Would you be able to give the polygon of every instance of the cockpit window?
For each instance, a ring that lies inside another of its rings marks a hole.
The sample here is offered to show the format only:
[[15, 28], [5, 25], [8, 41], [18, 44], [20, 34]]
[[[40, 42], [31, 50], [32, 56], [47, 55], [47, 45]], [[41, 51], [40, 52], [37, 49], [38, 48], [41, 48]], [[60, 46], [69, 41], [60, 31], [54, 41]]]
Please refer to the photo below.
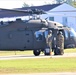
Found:
[[70, 37], [76, 37], [76, 31], [75, 33], [74, 29], [71, 29], [70, 33]]
[[45, 34], [45, 38], [47, 38], [48, 34], [48, 31], [45, 31], [44, 34]]
[[36, 31], [35, 33], [36, 39], [37, 41], [41, 41], [43, 38], [43, 32], [39, 31]]

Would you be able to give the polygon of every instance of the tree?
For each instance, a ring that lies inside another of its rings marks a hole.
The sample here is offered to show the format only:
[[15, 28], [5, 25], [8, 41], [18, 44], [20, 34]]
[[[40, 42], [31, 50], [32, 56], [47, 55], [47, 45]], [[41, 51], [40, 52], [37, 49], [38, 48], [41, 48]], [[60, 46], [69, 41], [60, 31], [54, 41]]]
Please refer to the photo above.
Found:
[[76, 7], [76, 0], [67, 0], [67, 3], [72, 6], [75, 7]]
[[22, 7], [29, 7], [29, 5], [28, 4], [24, 2]]
[[75, 0], [73, 1], [72, 2], [72, 6], [76, 7], [76, 0]]
[[57, 4], [63, 3], [67, 1], [65, 0], [56, 0]]
[[66, 3], [70, 5], [72, 5], [72, 0], [67, 0]]
[[74, 7], [76, 7], [76, 0], [56, 0], [56, 2], [57, 4], [64, 3], [64, 2]]

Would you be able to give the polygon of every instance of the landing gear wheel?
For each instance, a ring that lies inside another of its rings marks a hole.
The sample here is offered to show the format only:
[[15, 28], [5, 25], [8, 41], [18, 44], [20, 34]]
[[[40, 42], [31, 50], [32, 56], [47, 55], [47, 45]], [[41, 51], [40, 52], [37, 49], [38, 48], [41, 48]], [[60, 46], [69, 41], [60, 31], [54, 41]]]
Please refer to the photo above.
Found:
[[60, 50], [58, 49], [54, 49], [54, 55], [60, 55]]
[[35, 56], [39, 56], [41, 51], [39, 50], [33, 50], [33, 53]]
[[46, 55], [50, 55], [50, 48], [45, 48], [44, 53]]
[[54, 55], [63, 55], [64, 53], [64, 49], [62, 50], [58, 49], [54, 49]]

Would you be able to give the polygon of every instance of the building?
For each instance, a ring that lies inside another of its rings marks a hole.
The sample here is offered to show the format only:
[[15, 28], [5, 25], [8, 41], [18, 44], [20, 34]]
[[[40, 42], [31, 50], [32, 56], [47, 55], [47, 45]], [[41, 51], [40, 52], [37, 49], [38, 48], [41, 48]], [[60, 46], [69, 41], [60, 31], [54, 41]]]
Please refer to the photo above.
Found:
[[[66, 26], [72, 27], [76, 32], [76, 12], [72, 12], [72, 10], [76, 10], [76, 8], [73, 7], [65, 3], [64, 3], [60, 5], [59, 6], [52, 9], [48, 11], [47, 12], [48, 15], [44, 14], [46, 15], [42, 15], [42, 18], [44, 18], [48, 17], [49, 20], [55, 21], [60, 23]], [[63, 11], [63, 12], [59, 12], [62, 11]], [[65, 11], [66, 12], [64, 12], [64, 11]], [[68, 11], [70, 12], [67, 12]]]

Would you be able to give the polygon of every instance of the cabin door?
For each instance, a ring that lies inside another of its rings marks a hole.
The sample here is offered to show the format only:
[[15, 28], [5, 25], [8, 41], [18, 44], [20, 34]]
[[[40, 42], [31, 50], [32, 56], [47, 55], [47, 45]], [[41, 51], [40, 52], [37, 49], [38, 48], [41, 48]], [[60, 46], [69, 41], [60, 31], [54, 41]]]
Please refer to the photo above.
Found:
[[33, 32], [30, 30], [26, 31], [25, 32], [25, 49], [32, 49], [33, 47]]

